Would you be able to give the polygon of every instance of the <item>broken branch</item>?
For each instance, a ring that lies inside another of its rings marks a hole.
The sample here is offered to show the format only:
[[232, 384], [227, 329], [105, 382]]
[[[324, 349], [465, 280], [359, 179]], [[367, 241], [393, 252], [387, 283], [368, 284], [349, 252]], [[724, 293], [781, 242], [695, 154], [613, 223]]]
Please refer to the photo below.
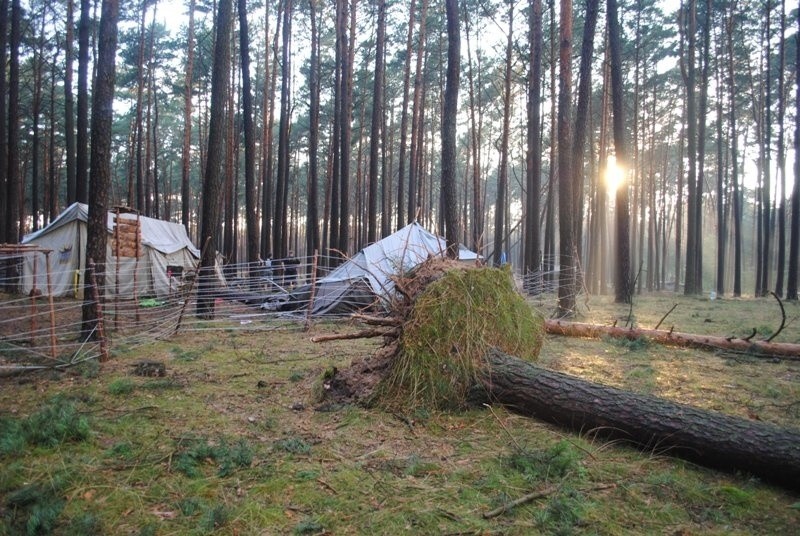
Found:
[[396, 337], [399, 332], [395, 329], [369, 329], [351, 333], [326, 335], [322, 335], [311, 338], [311, 341], [317, 343], [338, 340], [347, 340], [363, 338], [387, 337]]
[[771, 295], [777, 300], [781, 310], [782, 318], [781, 323], [777, 331], [766, 340], [766, 342], [770, 342], [779, 335], [785, 326], [786, 319], [786, 315], [784, 307], [782, 302], [775, 292], [770, 292]]
[[386, 326], [392, 327], [401, 326], [403, 322], [402, 318], [392, 317], [381, 317], [357, 313], [353, 313], [350, 317], [354, 319], [369, 325]]
[[678, 303], [675, 303], [661, 318], [654, 328], [656, 331], [660, 327], [663, 322], [675, 309], [678, 305]]
[[[540, 491], [530, 493], [485, 513], [481, 515], [484, 519], [488, 519], [496, 517], [508, 511], [517, 506], [551, 495], [559, 490], [557, 487], [550, 487]], [[598, 491], [616, 488], [616, 484], [602, 484], [594, 487], [580, 490], [582, 492]]]

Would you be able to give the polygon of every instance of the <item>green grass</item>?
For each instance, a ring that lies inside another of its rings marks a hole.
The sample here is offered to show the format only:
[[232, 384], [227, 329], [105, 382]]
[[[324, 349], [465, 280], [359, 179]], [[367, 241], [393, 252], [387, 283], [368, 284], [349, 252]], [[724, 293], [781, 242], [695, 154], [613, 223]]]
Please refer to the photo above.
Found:
[[111, 382], [108, 387], [109, 393], [115, 396], [120, 396], [127, 395], [133, 392], [136, 386], [132, 380], [128, 378], [120, 378]]
[[[313, 327], [311, 332], [273, 331], [255, 336], [214, 332], [182, 335], [119, 355], [101, 367], [95, 377], [67, 373], [55, 379], [32, 376], [32, 384], [0, 379], [0, 446], [0, 480], [0, 535], [37, 534], [455, 534], [790, 534], [800, 525], [798, 496], [741, 475], [726, 474], [562, 430], [499, 408], [446, 412], [431, 408], [406, 412], [402, 417], [376, 408], [344, 406], [334, 411], [315, 412], [311, 394], [316, 379], [329, 367], [345, 368], [353, 358], [372, 352], [381, 341], [341, 341], [315, 346], [308, 336], [350, 329], [346, 324], [323, 324]], [[765, 421], [795, 428], [800, 420], [800, 364], [785, 361], [776, 363], [653, 345], [634, 351], [608, 342], [547, 337], [538, 360], [541, 365], [601, 382], [747, 418], [750, 411]], [[774, 300], [715, 300], [686, 299], [665, 322], [684, 332], [750, 333], [754, 319], [774, 318]], [[124, 395], [113, 394], [111, 386], [129, 373], [129, 365], [143, 359], [164, 360], [170, 372], [166, 379], [133, 379], [136, 388]], [[652, 328], [677, 298], [670, 296], [638, 297], [633, 308], [639, 325]], [[489, 520], [481, 514], [530, 493], [549, 489], [553, 492]], [[591, 315], [609, 324], [628, 309], [594, 299]], [[795, 320], [777, 339], [797, 342], [800, 328]], [[800, 308], [786, 303], [788, 318], [797, 318]], [[290, 409], [295, 401], [305, 402], [304, 411]]]
[[89, 436], [90, 430], [87, 418], [79, 414], [73, 402], [62, 396], [55, 396], [40, 407], [31, 415], [25, 418], [16, 418], [0, 417], [0, 455], [19, 454], [28, 446], [54, 447], [62, 443], [70, 441], [83, 441]]

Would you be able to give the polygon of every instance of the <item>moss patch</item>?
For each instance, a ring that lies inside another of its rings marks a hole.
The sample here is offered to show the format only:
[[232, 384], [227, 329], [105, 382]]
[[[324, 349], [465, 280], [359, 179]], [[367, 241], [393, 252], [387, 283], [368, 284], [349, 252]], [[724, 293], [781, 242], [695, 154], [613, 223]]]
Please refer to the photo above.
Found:
[[452, 409], [464, 407], [470, 390], [476, 383], [477, 372], [489, 348], [493, 347], [527, 360], [536, 360], [545, 334], [543, 316], [534, 312], [514, 287], [509, 270], [489, 268], [461, 269], [449, 269], [439, 278], [427, 285], [416, 298], [404, 324], [395, 358], [389, 371], [376, 392], [379, 404], [402, 409], [425, 407], [435, 409]]

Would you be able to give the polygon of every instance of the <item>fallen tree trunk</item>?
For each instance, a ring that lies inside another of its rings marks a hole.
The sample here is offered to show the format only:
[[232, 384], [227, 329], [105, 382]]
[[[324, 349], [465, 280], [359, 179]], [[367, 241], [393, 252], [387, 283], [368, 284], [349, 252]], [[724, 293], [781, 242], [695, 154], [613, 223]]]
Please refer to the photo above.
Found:
[[545, 328], [548, 333], [575, 337], [598, 338], [605, 336], [632, 340], [643, 338], [660, 344], [684, 347], [700, 347], [708, 349], [718, 349], [739, 352], [760, 357], [775, 357], [788, 360], [800, 360], [800, 344], [794, 343], [776, 343], [765, 341], [754, 341], [747, 339], [693, 334], [662, 330], [617, 327], [560, 321], [551, 319], [545, 321]]
[[705, 466], [730, 471], [742, 471], [791, 489], [800, 490], [800, 431], [784, 429], [773, 425], [747, 420], [597, 384], [564, 374], [547, 370], [493, 349], [486, 358], [487, 366], [482, 373], [481, 382], [492, 401], [499, 403], [520, 414], [538, 418], [581, 433], [593, 432], [611, 439], [620, 439], [657, 454], [677, 456]]

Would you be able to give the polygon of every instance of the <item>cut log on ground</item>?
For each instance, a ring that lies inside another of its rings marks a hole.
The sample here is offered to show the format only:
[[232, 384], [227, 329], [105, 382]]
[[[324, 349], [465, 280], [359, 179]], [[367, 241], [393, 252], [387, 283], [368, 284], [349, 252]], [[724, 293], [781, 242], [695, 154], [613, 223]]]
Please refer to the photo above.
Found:
[[610, 439], [620, 439], [657, 454], [675, 456], [709, 467], [730, 471], [741, 471], [793, 490], [800, 490], [800, 431], [783, 429], [773, 425], [747, 420], [597, 384], [564, 374], [547, 370], [512, 356], [493, 350], [488, 354], [481, 381], [491, 400], [507, 407], [512, 411], [556, 424], [581, 433], [596, 433]]
[[755, 341], [747, 339], [683, 333], [672, 331], [597, 325], [582, 323], [576, 323], [550, 319], [545, 322], [545, 328], [548, 333], [575, 337], [594, 338], [609, 337], [633, 340], [641, 338], [660, 344], [684, 347], [698, 347], [707, 349], [726, 350], [751, 355], [755, 357], [770, 357], [796, 361], [800, 360], [800, 344], [794, 343], [777, 343], [766, 341]]

